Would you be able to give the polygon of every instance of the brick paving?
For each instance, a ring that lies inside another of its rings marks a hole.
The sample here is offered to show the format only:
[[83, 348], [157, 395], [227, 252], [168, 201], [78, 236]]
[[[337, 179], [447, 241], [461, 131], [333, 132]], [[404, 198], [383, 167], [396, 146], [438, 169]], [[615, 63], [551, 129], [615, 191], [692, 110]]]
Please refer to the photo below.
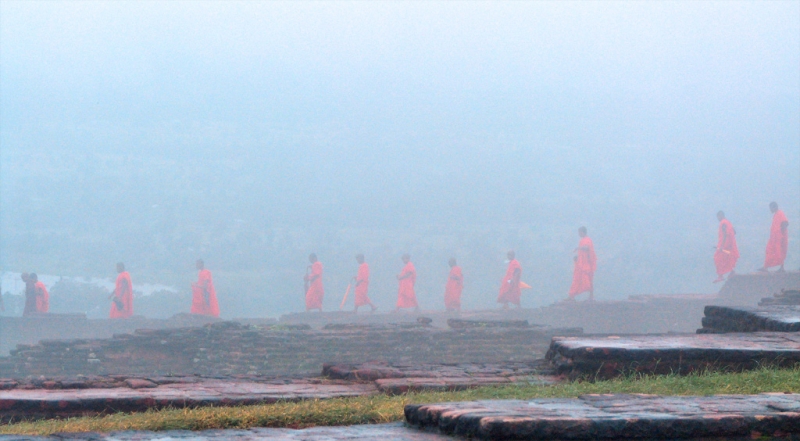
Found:
[[573, 378], [584, 376], [599, 378], [609, 378], [626, 373], [636, 372], [661, 374], [678, 373], [685, 374], [690, 372], [723, 368], [730, 370], [741, 370], [755, 368], [766, 362], [774, 365], [789, 366], [800, 362], [800, 333], [740, 333], [733, 334], [636, 335], [624, 336], [554, 337], [546, 356], [558, 374], [565, 374]]
[[494, 440], [597, 439], [668, 439], [749, 437], [760, 440], [762, 436], [782, 437], [792, 433], [800, 433], [800, 394], [778, 394], [710, 396], [704, 397], [666, 397], [650, 395], [588, 395], [575, 399], [502, 400], [417, 405], [406, 405], [405, 410], [406, 421], [416, 427], [439, 430], [443, 434]]

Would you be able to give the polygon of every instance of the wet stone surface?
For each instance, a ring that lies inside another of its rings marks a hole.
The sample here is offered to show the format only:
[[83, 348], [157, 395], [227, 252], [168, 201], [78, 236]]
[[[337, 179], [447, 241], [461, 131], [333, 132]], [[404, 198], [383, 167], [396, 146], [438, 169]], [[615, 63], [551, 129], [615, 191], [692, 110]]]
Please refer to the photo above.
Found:
[[667, 439], [752, 437], [783, 437], [793, 433], [800, 433], [800, 394], [761, 394], [700, 397], [664, 397], [649, 395], [588, 395], [575, 399], [504, 400], [416, 405], [406, 405], [405, 410], [406, 421], [416, 427], [438, 430], [444, 434], [495, 440], [511, 439]]
[[552, 363], [556, 373], [565, 374], [573, 378], [585, 376], [602, 379], [633, 372], [664, 374], [673, 373], [683, 374], [710, 369], [742, 370], [755, 368], [765, 363], [781, 366], [790, 366], [800, 362], [800, 333], [775, 333], [761, 332], [755, 333], [721, 334], [649, 335], [568, 337], [554, 337], [546, 357]]
[[702, 328], [698, 329], [697, 333], [707, 333], [758, 332], [764, 331], [771, 332], [800, 332], [800, 305], [774, 305], [755, 308], [742, 307], [706, 306], [704, 310], [705, 316], [702, 320]]
[[189, 440], [196, 441], [215, 440], [260, 441], [264, 440], [285, 441], [370, 441], [378, 440], [395, 441], [443, 441], [452, 440], [451, 437], [435, 433], [426, 432], [407, 427], [401, 423], [394, 424], [368, 425], [328, 427], [317, 427], [297, 430], [289, 429], [256, 428], [245, 430], [172, 431], [154, 432], [139, 431], [115, 432], [108, 434], [91, 433], [63, 434], [45, 437], [0, 436], [0, 441], [37, 440], [46, 441], [76, 440], [109, 441], [156, 441]]

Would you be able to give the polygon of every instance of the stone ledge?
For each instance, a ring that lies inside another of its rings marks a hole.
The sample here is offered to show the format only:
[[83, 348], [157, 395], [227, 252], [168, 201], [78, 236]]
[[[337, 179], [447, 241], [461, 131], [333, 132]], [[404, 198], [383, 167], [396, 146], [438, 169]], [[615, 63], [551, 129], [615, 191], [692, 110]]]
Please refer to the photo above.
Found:
[[415, 405], [406, 405], [405, 410], [406, 421], [416, 427], [437, 430], [444, 434], [495, 440], [596, 439], [665, 439], [715, 437], [740, 437], [781, 436], [800, 432], [800, 394], [762, 394], [758, 395], [727, 395], [704, 397], [665, 397], [649, 395], [589, 395], [574, 399], [505, 400]]

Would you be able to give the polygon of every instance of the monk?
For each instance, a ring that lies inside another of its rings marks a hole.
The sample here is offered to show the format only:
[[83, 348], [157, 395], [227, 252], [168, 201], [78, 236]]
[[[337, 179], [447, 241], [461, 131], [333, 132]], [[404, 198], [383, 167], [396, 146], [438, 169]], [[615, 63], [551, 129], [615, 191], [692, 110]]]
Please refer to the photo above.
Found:
[[718, 211], [717, 216], [719, 222], [718, 242], [714, 256], [714, 260], [718, 277], [712, 283], [717, 283], [725, 280], [723, 276], [728, 273], [731, 275], [735, 274], [734, 268], [739, 257], [739, 253], [735, 237], [735, 231], [730, 221], [727, 220], [723, 211]]
[[125, 269], [124, 263], [120, 262], [115, 265], [118, 273], [114, 292], [109, 297], [112, 302], [109, 317], [110, 319], [128, 318], [133, 315], [133, 300], [132, 285], [130, 275]]
[[771, 224], [770, 235], [766, 249], [765, 264], [759, 271], [768, 272], [768, 268], [772, 267], [779, 266], [778, 272], [785, 272], [784, 265], [788, 249], [788, 227], [789, 223], [787, 218], [776, 202], [771, 202], [769, 207], [773, 215], [772, 226]]
[[23, 312], [23, 316], [28, 316], [38, 314], [47, 313], [49, 310], [49, 294], [43, 282], [39, 281], [36, 273], [23, 273], [22, 278], [26, 285], [26, 299], [25, 308]]
[[574, 301], [576, 296], [584, 292], [588, 292], [590, 301], [594, 301], [593, 292], [593, 277], [596, 270], [596, 257], [592, 241], [587, 235], [587, 228], [583, 226], [578, 229], [580, 240], [578, 246], [575, 250], [573, 280], [571, 287], [568, 294], [568, 300]]
[[322, 305], [324, 294], [324, 290], [322, 281], [323, 267], [321, 263], [317, 259], [317, 255], [313, 253], [309, 255], [309, 260], [310, 264], [307, 268], [307, 273], [304, 279], [306, 286], [305, 303], [307, 312], [314, 309], [318, 309], [322, 313]]
[[449, 258], [449, 265], [451, 269], [446, 283], [444, 300], [446, 310], [460, 312], [461, 306], [461, 296], [463, 288], [463, 277], [461, 268], [458, 266], [455, 258]]
[[515, 258], [515, 252], [511, 250], [507, 252], [508, 264], [507, 271], [501, 282], [501, 285], [497, 302], [503, 304], [503, 309], [507, 310], [509, 307], [509, 303], [513, 303], [518, 309], [520, 306], [521, 291], [520, 280], [522, 271], [521, 266]]
[[192, 314], [206, 315], [215, 317], [219, 317], [220, 313], [215, 289], [211, 272], [204, 268], [204, 261], [200, 259], [196, 261], [196, 267], [198, 271], [198, 281], [191, 285], [193, 294], [191, 310]]
[[414, 308], [415, 311], [419, 311], [419, 308], [415, 293], [414, 287], [416, 279], [416, 271], [414, 266], [410, 259], [410, 254], [403, 254], [401, 259], [405, 265], [404, 266], [400, 274], [396, 276], [399, 282], [398, 298], [395, 310], [398, 310], [402, 308]]
[[356, 259], [359, 264], [357, 275], [353, 280], [355, 286], [354, 290], [355, 296], [355, 302], [354, 313], [357, 313], [360, 306], [369, 305], [373, 313], [377, 308], [371, 301], [368, 296], [369, 278], [369, 267], [366, 262], [363, 254], [356, 255]]

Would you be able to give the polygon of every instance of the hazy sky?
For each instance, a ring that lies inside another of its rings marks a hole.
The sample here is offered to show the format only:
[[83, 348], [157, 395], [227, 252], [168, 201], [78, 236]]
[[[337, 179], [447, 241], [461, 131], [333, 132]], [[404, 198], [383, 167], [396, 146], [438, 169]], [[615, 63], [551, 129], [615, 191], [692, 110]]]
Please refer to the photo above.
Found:
[[[207, 235], [225, 219], [251, 225], [255, 235], [277, 226], [387, 229], [394, 231], [438, 225], [445, 230], [518, 224], [538, 234], [530, 246], [561, 252], [547, 243], [569, 243], [560, 255], [521, 254], [530, 259], [562, 259], [567, 273], [577, 225], [589, 224], [602, 257], [643, 246], [631, 255], [647, 255], [644, 237], [685, 249], [699, 263], [715, 242], [716, 210], [725, 209], [753, 249], [747, 266], [758, 265], [769, 224], [768, 201], [779, 200], [796, 228], [800, 220], [800, 2], [74, 2], [1, 2], [0, 7], [0, 182], [2, 266], [15, 271], [36, 264], [19, 232], [50, 232], [67, 225], [69, 241], [107, 228], [110, 235], [125, 230], [131, 243], [156, 236], [154, 228], [136, 229], [156, 218], [186, 226], [193, 222]], [[677, 279], [705, 281], [709, 269], [686, 261], [663, 290], [708, 290]], [[625, 287], [609, 282], [609, 292], [642, 291], [647, 279]], [[798, 264], [797, 234], [793, 234], [790, 262]], [[516, 244], [498, 238], [497, 256]], [[651, 261], [628, 260], [628, 265], [658, 266], [657, 257]], [[177, 214], [153, 214], [165, 206], [176, 207]], [[88, 264], [63, 271], [93, 271]], [[303, 271], [304, 261], [285, 263]], [[67, 245], [47, 252], [66, 254]], [[39, 217], [42, 204], [53, 211]]]

